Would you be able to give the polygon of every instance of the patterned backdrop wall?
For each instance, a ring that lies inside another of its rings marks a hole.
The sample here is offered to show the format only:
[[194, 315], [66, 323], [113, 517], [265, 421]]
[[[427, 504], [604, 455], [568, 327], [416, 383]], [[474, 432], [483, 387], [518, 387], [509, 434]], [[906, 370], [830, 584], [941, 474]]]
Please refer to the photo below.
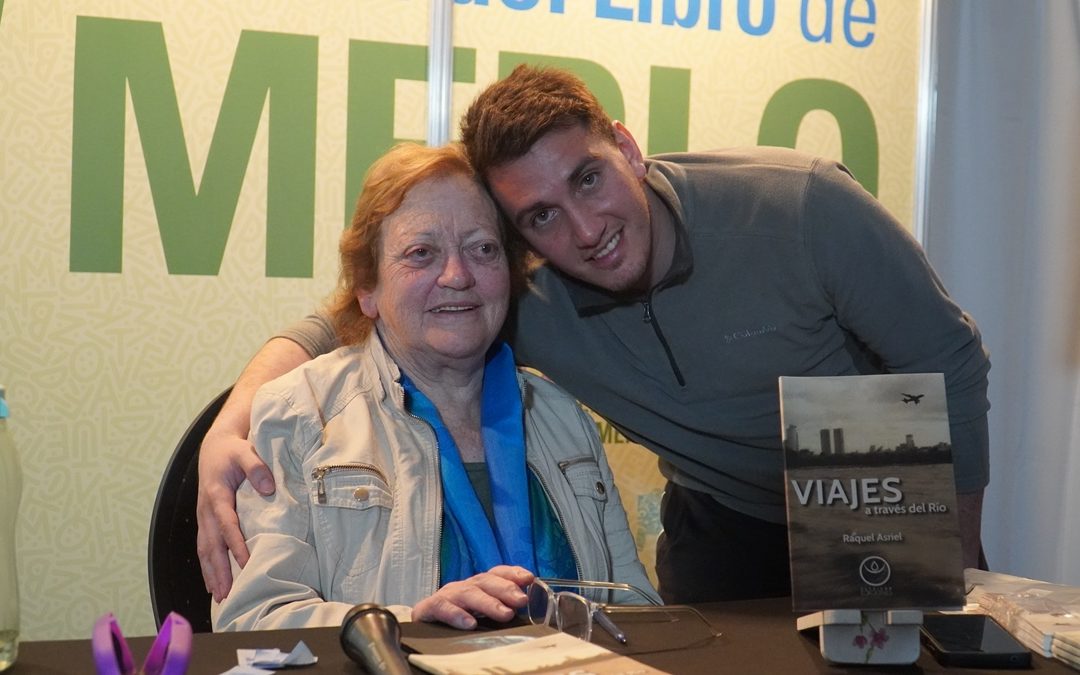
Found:
[[[248, 358], [273, 331], [308, 312], [332, 288], [336, 273], [336, 243], [366, 166], [398, 139], [424, 139], [429, 0], [230, 0], [5, 0], [0, 8], [0, 381], [7, 385], [13, 434], [22, 456], [24, 487], [17, 540], [24, 639], [85, 638], [96, 616], [112, 610], [128, 634], [150, 634], [154, 628], [146, 576], [147, 531], [161, 471], [195, 412], [233, 380]], [[902, 221], [912, 224], [922, 3], [899, 0], [735, 0], [675, 1], [456, 0], [454, 9], [454, 119], [481, 88], [519, 60], [560, 60], [582, 74], [649, 152], [763, 143], [782, 144], [843, 159]], [[653, 457], [601, 423], [643, 556], [650, 562], [658, 525], [659, 482]]]

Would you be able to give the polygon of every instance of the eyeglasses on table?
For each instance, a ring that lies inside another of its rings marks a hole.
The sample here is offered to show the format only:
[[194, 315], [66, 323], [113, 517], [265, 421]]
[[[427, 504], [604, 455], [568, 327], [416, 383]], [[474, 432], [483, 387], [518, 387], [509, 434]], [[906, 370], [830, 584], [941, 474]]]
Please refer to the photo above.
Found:
[[560, 579], [551, 578], [545, 579], [537, 578], [527, 589], [528, 605], [528, 617], [532, 624], [553, 625], [560, 631], [587, 641], [591, 639], [593, 623], [599, 624], [617, 641], [623, 644], [627, 642], [626, 634], [603, 612], [605, 605], [593, 601], [578, 593], [567, 591], [554, 591], [551, 586], [584, 589], [599, 589], [607, 591], [609, 597], [615, 592], [630, 593], [652, 605], [658, 605], [647, 593], [632, 585], [623, 583]]
[[[537, 578], [527, 589], [527, 608], [529, 621], [534, 624], [551, 625], [560, 631], [587, 641], [591, 640], [594, 623], [600, 625], [620, 645], [628, 645], [629, 638], [622, 627], [637, 627], [629, 633], [635, 636], [634, 645], [630, 653], [650, 653], [703, 646], [720, 635], [700, 612], [688, 605], [661, 605], [641, 589], [625, 583], [545, 578]], [[637, 602], [598, 603], [579, 593], [552, 588], [573, 588], [585, 591], [606, 591], [605, 595], [610, 601], [613, 597]]]

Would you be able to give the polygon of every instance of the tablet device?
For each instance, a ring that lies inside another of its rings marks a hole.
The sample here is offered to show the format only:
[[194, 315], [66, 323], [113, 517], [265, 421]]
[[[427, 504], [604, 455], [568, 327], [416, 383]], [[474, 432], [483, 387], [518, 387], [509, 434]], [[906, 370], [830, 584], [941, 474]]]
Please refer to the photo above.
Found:
[[1002, 627], [991, 616], [974, 614], [926, 614], [921, 631], [924, 645], [941, 665], [954, 666], [995, 668], [1027, 668], [1031, 665], [1030, 651]]

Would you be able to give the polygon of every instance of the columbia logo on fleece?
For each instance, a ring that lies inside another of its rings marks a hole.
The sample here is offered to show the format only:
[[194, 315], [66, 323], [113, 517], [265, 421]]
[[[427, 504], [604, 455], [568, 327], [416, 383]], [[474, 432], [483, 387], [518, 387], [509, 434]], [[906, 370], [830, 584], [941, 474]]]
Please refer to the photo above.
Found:
[[725, 344], [731, 344], [741, 340], [757, 337], [777, 331], [777, 326], [770, 324], [766, 324], [758, 327], [745, 329], [722, 335], [722, 338]]

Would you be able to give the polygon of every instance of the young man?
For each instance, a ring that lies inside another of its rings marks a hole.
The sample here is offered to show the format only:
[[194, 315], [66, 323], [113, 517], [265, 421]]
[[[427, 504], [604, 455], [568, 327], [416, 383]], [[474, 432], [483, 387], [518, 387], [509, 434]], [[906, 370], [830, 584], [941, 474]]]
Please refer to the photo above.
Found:
[[[656, 553], [661, 595], [670, 603], [783, 595], [789, 589], [777, 378], [782, 375], [827, 376], [882, 372], [945, 372], [966, 566], [976, 566], [983, 489], [988, 481], [986, 376], [990, 365], [975, 324], [948, 297], [919, 247], [895, 220], [837, 163], [773, 147], [644, 158], [629, 130], [608, 118], [582, 81], [563, 71], [522, 66], [478, 96], [462, 120], [462, 138], [471, 159], [514, 229], [544, 261], [512, 319], [512, 342], [518, 361], [542, 371], [633, 439], [657, 453], [668, 484], [661, 507], [663, 530]], [[273, 489], [244, 439], [251, 395], [260, 382], [334, 346], [333, 334], [315, 315], [268, 343], [241, 376], [230, 402], [206, 440], [200, 463], [200, 555], [209, 588], [217, 595], [228, 591], [227, 543], [241, 562], [247, 553], [232, 510], [232, 491], [247, 476], [264, 491]]]

